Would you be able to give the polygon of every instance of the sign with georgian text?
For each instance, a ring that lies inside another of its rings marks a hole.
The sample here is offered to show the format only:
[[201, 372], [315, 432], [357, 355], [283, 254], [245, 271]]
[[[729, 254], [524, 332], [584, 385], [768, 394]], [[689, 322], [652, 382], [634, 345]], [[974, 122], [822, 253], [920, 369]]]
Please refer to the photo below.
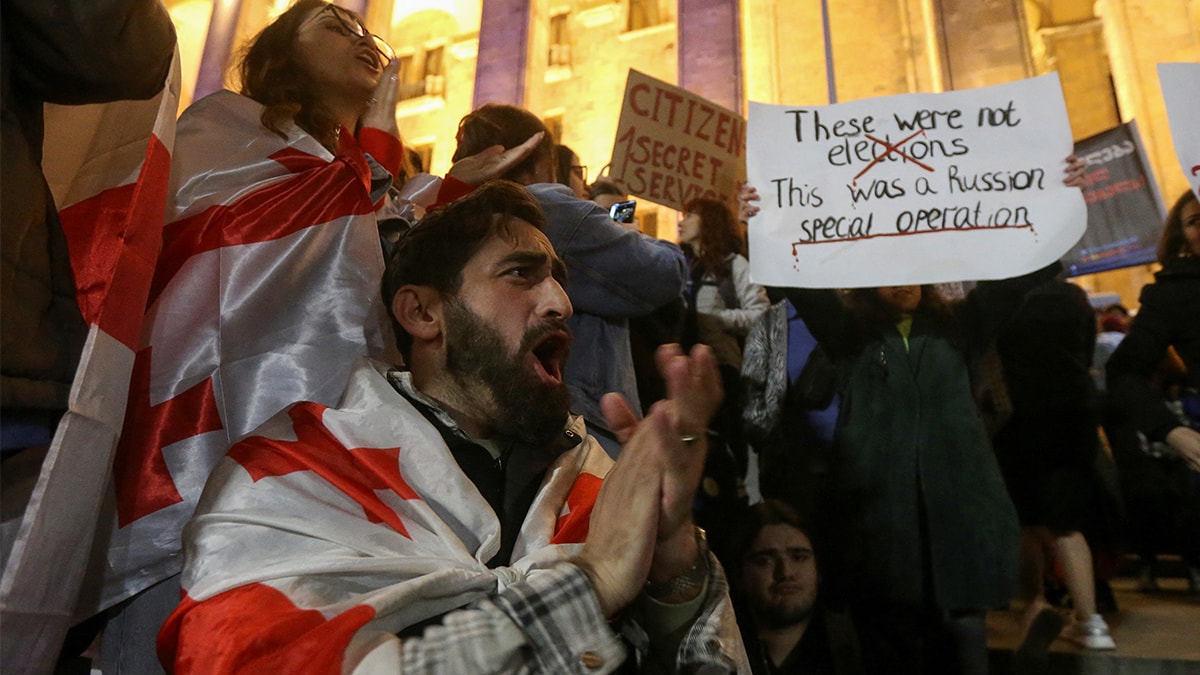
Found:
[[1165, 212], [1138, 136], [1136, 124], [1132, 121], [1075, 143], [1075, 154], [1087, 165], [1083, 195], [1087, 210], [1088, 227], [1082, 238], [1063, 258], [1064, 266], [1072, 276], [1149, 263], [1155, 260], [1158, 241], [1161, 235]]
[[1078, 241], [1087, 223], [1081, 190], [1063, 185], [1065, 159], [1072, 153], [1072, 136], [1057, 73], [992, 87], [935, 94], [906, 94], [821, 106], [793, 106], [750, 103], [747, 158], [749, 180], [761, 197], [761, 212], [749, 224], [751, 279], [763, 285], [810, 287], [865, 287], [1006, 278], [1033, 271], [1058, 259]]

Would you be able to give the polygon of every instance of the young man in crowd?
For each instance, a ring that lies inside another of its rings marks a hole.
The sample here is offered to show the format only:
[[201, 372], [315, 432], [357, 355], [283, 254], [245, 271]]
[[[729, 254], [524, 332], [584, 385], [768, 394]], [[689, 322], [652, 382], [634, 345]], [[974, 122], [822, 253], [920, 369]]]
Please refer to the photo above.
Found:
[[841, 675], [863, 672], [857, 636], [847, 612], [830, 609], [820, 596], [821, 574], [809, 530], [795, 511], [781, 501], [767, 500], [751, 506], [740, 530], [741, 538], [730, 553], [735, 556], [733, 582], [739, 602], [739, 623], [755, 675], [822, 673]]

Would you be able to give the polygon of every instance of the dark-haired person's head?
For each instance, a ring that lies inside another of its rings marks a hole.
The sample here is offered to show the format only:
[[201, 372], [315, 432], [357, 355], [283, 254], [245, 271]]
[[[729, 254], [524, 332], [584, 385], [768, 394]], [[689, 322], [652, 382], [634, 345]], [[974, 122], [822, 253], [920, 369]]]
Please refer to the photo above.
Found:
[[285, 137], [287, 125], [293, 121], [328, 147], [336, 147], [340, 119], [348, 114], [357, 118], [367, 107], [384, 68], [395, 54], [386, 43], [369, 32], [358, 15], [323, 0], [299, 0], [256, 35], [242, 52], [239, 65], [242, 94], [262, 104], [261, 123], [271, 131]]
[[728, 272], [728, 259], [731, 254], [745, 254], [744, 244], [737, 221], [728, 204], [715, 199], [702, 198], [693, 200], [685, 205], [684, 216], [679, 223], [679, 244], [690, 247], [707, 272], [719, 276]]
[[934, 284], [924, 284], [852, 289], [845, 296], [846, 301], [860, 324], [869, 329], [897, 323], [907, 316], [922, 314], [948, 325], [951, 308]]
[[589, 196], [588, 198], [606, 210], [610, 209], [612, 205], [618, 202], [625, 201], [629, 199], [628, 193], [618, 184], [614, 181], [606, 178], [599, 178], [589, 186], [588, 191]]
[[1114, 332], [1127, 333], [1131, 322], [1131, 318], [1128, 309], [1119, 303], [1115, 303], [1105, 307], [1099, 315], [1100, 330], [1103, 332]]
[[588, 199], [586, 179], [586, 166], [582, 165], [578, 155], [569, 147], [564, 144], [556, 144], [554, 148], [556, 163], [556, 172], [557, 182], [570, 188], [575, 195], [581, 199]]
[[521, 144], [539, 131], [545, 135], [529, 156], [501, 177], [525, 185], [557, 182], [553, 140], [544, 122], [531, 112], [516, 106], [501, 104], [487, 104], [461, 118], [457, 134], [457, 146], [451, 161], [455, 162], [497, 145], [508, 149]]
[[808, 526], [792, 507], [776, 500], [766, 500], [748, 508], [731, 549], [734, 568], [732, 580], [752, 615], [756, 626], [763, 628], [779, 628], [807, 621], [813, 612], [818, 598], [820, 577], [817, 558]]
[[564, 289], [565, 269], [542, 230], [545, 221], [538, 205], [522, 187], [507, 181], [492, 181], [463, 198], [430, 213], [397, 243], [387, 263], [382, 290], [391, 312], [397, 342], [419, 390], [477, 426], [466, 431], [477, 438], [509, 437], [540, 445], [561, 431], [568, 412], [568, 396], [562, 373], [572, 337], [565, 323], [573, 311]]
[[1200, 204], [1195, 193], [1189, 190], [1178, 199], [1169, 211], [1157, 251], [1158, 262], [1165, 265], [1170, 260], [1181, 257], [1200, 256]]

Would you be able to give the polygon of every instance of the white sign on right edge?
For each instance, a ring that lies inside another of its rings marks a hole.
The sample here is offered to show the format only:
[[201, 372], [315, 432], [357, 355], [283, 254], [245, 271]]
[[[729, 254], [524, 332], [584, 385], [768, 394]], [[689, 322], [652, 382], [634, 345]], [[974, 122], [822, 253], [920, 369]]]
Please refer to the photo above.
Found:
[[1079, 189], [1063, 186], [1064, 160], [1072, 153], [1073, 141], [1057, 73], [997, 86], [936, 94], [907, 94], [822, 106], [750, 105], [747, 139], [748, 177], [761, 196], [761, 212], [749, 224], [751, 279], [763, 285], [821, 288], [885, 286], [1006, 278], [1033, 271], [1060, 258], [1079, 240], [1086, 226], [1086, 208]]
[[1157, 68], [1174, 145], [1179, 161], [1193, 191], [1200, 197], [1200, 101], [1200, 63], [1160, 63]]

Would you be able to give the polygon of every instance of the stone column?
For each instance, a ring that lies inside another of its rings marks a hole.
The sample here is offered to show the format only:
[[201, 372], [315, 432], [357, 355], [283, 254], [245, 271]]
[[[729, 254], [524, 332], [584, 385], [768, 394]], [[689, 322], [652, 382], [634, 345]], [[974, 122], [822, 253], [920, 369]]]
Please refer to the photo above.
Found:
[[1107, 64], [1112, 74], [1122, 119], [1136, 119], [1152, 165], [1165, 199], [1169, 203], [1187, 188], [1187, 181], [1177, 162], [1157, 74], [1157, 64], [1163, 62], [1200, 62], [1200, 31], [1196, 24], [1195, 0], [1100, 0], [1094, 4], [1096, 12], [1103, 19]]
[[473, 109], [487, 103], [504, 103], [521, 106], [525, 98], [525, 74], [528, 52], [530, 13], [531, 5], [530, 0], [487, 0], [482, 6], [473, 101]]
[[1076, 140], [1088, 137], [1115, 127], [1121, 122], [1103, 33], [1103, 24], [1099, 18], [1089, 18], [1071, 24], [1043, 26], [1036, 31], [1044, 49], [1039, 72], [1058, 72]]
[[[1057, 0], [1039, 6], [1039, 11], [1029, 13], [1033, 43], [1032, 47], [1037, 73], [1058, 72], [1074, 138], [1080, 140], [1112, 128], [1121, 123], [1121, 119], [1104, 32], [1103, 20], [1093, 14], [1093, 3], [1086, 0]], [[1133, 306], [1141, 287], [1153, 279], [1150, 265], [1141, 265], [1077, 277], [1073, 280], [1092, 292], [1117, 292], [1125, 305]], [[1161, 39], [1165, 34], [1159, 33], [1156, 37]]]
[[949, 89], [960, 90], [1011, 82], [1031, 76], [1033, 71], [1022, 13], [1021, 0], [1006, 0], [980, 3], [976, 0], [941, 0], [940, 5], [946, 64], [945, 79]]
[[211, 18], [199, 69], [193, 101], [224, 88], [224, 75], [229, 61], [241, 8], [241, 0], [214, 0]]
[[678, 69], [680, 86], [741, 114], [743, 100], [740, 39], [740, 9], [738, 0], [678, 0]]

